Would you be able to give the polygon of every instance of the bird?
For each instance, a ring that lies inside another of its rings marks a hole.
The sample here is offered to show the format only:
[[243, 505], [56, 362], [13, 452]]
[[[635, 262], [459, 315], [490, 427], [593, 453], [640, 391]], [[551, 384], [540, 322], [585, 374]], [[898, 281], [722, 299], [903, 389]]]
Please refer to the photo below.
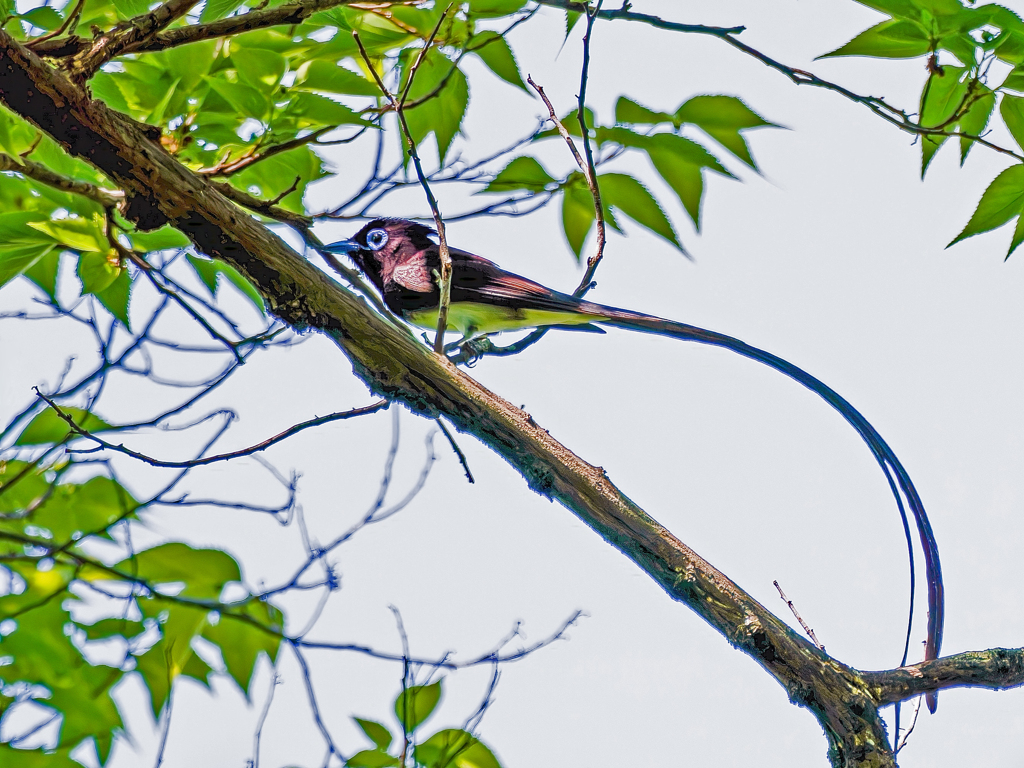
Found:
[[[725, 348], [775, 369], [819, 395], [851, 425], [865, 441], [884, 472], [902, 518], [909, 545], [911, 537], [905, 510], [908, 506], [914, 517], [925, 560], [929, 608], [925, 660], [937, 658], [941, 646], [944, 618], [944, 591], [937, 543], [920, 495], [899, 459], [877, 431], [856, 408], [823, 382], [778, 356], [721, 333], [651, 315], [603, 305], [557, 291], [506, 270], [484, 258], [456, 248], [449, 248], [452, 269], [447, 329], [458, 330], [466, 341], [500, 332], [545, 327], [588, 329], [598, 325], [607, 325]], [[349, 257], [374, 285], [389, 310], [411, 324], [434, 331], [438, 326], [441, 259], [435, 231], [422, 223], [396, 218], [378, 218], [363, 226], [353, 238], [324, 245], [323, 250]], [[913, 557], [911, 552], [911, 624], [913, 615], [914, 580]], [[929, 708], [934, 712], [934, 694], [929, 695]]]

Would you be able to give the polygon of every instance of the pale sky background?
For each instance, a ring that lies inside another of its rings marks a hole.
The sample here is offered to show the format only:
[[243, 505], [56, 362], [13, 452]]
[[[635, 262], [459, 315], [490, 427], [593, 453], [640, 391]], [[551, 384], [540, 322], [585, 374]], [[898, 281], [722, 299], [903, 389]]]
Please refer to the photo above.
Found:
[[[747, 133], [763, 177], [725, 157], [742, 182], [709, 175], [701, 236], [643, 161], [625, 162], [659, 193], [695, 262], [628, 222], [626, 238], [612, 234], [592, 299], [716, 329], [778, 354], [828, 383], [861, 410], [900, 456], [923, 497], [939, 541], [948, 600], [944, 653], [1024, 645], [1020, 552], [1024, 546], [1024, 412], [1016, 386], [1024, 372], [1024, 254], [1003, 262], [1010, 231], [1001, 230], [944, 250], [1006, 160], [979, 147], [962, 170], [952, 143], [939, 153], [924, 184], [913, 139], [834, 93], [799, 86], [712, 38], [676, 35], [618, 21], [596, 25], [589, 101], [606, 124], [620, 93], [667, 112], [696, 93], [732, 93], [784, 129]], [[434, 441], [438, 461], [425, 489], [408, 510], [360, 534], [333, 558], [342, 581], [310, 638], [400, 649], [389, 604], [400, 608], [415, 655], [471, 657], [487, 650], [520, 619], [530, 642], [546, 636], [578, 608], [589, 614], [562, 641], [506, 668], [479, 732], [508, 768], [560, 766], [777, 764], [824, 767], [826, 740], [811, 713], [791, 705], [781, 687], [566, 510], [533, 494], [515, 471], [469, 436], [458, 437], [478, 482], [470, 487], [443, 437]], [[857, 434], [826, 403], [780, 374], [724, 351], [613, 329], [606, 335], [554, 333], [523, 356], [482, 361], [470, 374], [529, 413], [586, 461], [602, 466], [622, 491], [778, 615], [794, 624], [771, 583], [777, 578], [832, 655], [862, 670], [889, 668], [899, 663], [905, 625], [907, 566], [901, 524], [883, 476]], [[879, 15], [848, 0], [698, 3], [643, 0], [633, 8], [685, 22], [748, 26], [742, 40], [780, 60], [913, 110], [925, 75], [922, 61], [811, 60], [875, 23]], [[288, 351], [257, 358], [207, 406], [230, 405], [244, 416], [218, 449], [240, 448], [301, 420], [370, 402], [346, 359], [321, 337]], [[355, 521], [375, 495], [389, 440], [390, 413], [309, 430], [266, 453], [279, 470], [301, 470], [300, 499], [312, 536], [324, 543]], [[937, 715], [922, 714], [901, 766], [1023, 766], [1024, 692], [944, 692]], [[227, 678], [216, 679], [213, 696], [190, 682], [179, 685], [164, 766], [243, 766], [252, 753], [252, 732], [271, 679], [265, 665], [254, 682], [252, 707]], [[136, 542], [168, 537], [225, 547], [242, 561], [249, 585], [274, 585], [303, 557], [298, 532], [248, 513], [195, 509], [154, 514]], [[527, 218], [452, 223], [448, 241], [554, 287], [569, 291], [580, 278], [552, 206]], [[352, 654], [310, 653], [325, 722], [348, 754], [366, 745], [349, 716], [386, 720], [399, 685], [400, 667]], [[286, 650], [262, 743], [261, 766], [319, 765], [323, 754], [296, 664]], [[27, 400], [31, 384], [54, 380], [76, 337], [8, 322], [0, 324], [1, 402], [4, 416]], [[528, 133], [544, 106], [493, 77], [470, 61], [469, 158]], [[581, 49], [578, 29], [560, 54], [561, 14], [546, 9], [511, 37], [522, 68], [543, 85], [562, 114], [575, 102]], [[196, 472], [194, 490], [267, 503], [281, 494], [248, 461]], [[120, 692], [134, 743], [115, 746], [115, 768], [153, 764], [158, 737], [145, 700], [130, 683]], [[448, 676], [445, 700], [425, 731], [462, 724], [487, 686], [488, 671], [481, 669]], [[361, 182], [363, 144], [335, 154], [341, 177], [315, 185], [307, 200], [312, 211], [328, 208]], [[401, 497], [418, 472], [430, 423], [402, 412], [403, 446], [393, 499]], [[416, 192], [386, 201], [379, 212], [400, 217], [427, 210]], [[536, 152], [550, 168], [568, 168], [565, 146], [550, 141]], [[288, 599], [293, 632], [304, 625], [314, 600]], [[458, 213], [466, 199], [445, 186], [437, 190], [444, 213]], [[347, 238], [361, 226], [356, 222], [323, 226], [324, 238]], [[0, 308], [16, 306], [29, 292], [5, 289]], [[137, 446], [167, 455], [162, 436]]]

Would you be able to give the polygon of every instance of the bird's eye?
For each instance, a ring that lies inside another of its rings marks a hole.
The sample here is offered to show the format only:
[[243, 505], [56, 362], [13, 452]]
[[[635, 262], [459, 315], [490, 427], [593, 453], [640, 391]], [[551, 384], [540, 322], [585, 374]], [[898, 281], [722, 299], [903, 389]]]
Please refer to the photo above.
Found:
[[383, 229], [374, 229], [367, 234], [366, 241], [367, 244], [372, 250], [377, 251], [381, 249], [388, 241], [388, 233]]

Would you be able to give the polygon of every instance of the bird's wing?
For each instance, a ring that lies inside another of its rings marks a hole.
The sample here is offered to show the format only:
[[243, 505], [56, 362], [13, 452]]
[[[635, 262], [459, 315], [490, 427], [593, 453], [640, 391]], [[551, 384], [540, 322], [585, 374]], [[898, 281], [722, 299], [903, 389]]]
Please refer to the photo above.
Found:
[[452, 249], [451, 255], [453, 267], [452, 288], [452, 300], [503, 306], [516, 309], [530, 309], [560, 312], [578, 312], [580, 303], [576, 298], [553, 290], [526, 278], [504, 270], [489, 260], [464, 251]]

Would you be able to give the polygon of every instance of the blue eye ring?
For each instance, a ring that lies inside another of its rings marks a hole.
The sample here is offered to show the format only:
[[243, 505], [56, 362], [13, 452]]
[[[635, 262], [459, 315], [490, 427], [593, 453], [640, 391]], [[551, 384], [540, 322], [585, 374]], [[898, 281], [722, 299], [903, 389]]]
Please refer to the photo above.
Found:
[[386, 230], [379, 228], [370, 231], [366, 236], [366, 243], [369, 248], [374, 251], [378, 251], [386, 245], [389, 239]]

